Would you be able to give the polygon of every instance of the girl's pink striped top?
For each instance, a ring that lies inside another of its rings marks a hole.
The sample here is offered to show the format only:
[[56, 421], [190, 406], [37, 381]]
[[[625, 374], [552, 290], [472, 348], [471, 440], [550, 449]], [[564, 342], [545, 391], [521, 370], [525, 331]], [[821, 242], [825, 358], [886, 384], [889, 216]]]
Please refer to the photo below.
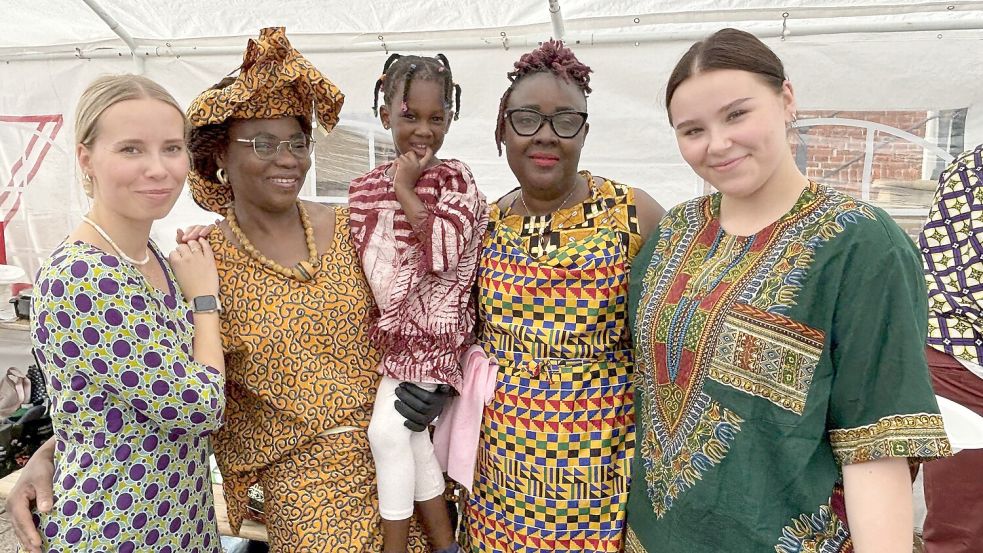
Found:
[[471, 296], [483, 235], [489, 218], [486, 198], [476, 187], [470, 169], [458, 160], [447, 160], [423, 171], [414, 191], [430, 212], [429, 219], [414, 232], [396, 196], [393, 181], [386, 175], [393, 163], [387, 163], [352, 181], [349, 193], [352, 237], [377, 306], [370, 317], [370, 336], [384, 351], [380, 372], [392, 378], [420, 382], [444, 382], [460, 388], [462, 377], [459, 358], [473, 341], [475, 306]]

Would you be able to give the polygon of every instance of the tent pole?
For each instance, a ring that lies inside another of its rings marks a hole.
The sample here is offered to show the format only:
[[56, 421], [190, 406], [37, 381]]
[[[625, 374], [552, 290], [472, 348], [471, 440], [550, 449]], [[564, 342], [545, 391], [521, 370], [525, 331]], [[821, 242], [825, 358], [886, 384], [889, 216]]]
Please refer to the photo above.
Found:
[[86, 5], [109, 26], [109, 27], [128, 47], [135, 66], [135, 72], [138, 74], [144, 74], [144, 60], [136, 54], [138, 46], [132, 36], [111, 16], [99, 5], [97, 0], [82, 0]]
[[553, 34], [553, 38], [557, 40], [564, 40], [565, 30], [559, 0], [548, 0], [550, 14], [551, 18]]
[[[84, 48], [74, 47], [69, 50], [15, 54], [0, 51], [0, 63], [44, 60], [113, 59], [130, 54], [140, 61], [144, 58], [166, 58], [188, 56], [242, 56], [242, 46], [145, 45], [136, 47], [135, 51], [126, 51], [120, 48], [90, 47]], [[893, 33], [973, 31], [978, 33], [983, 27], [983, 16], [965, 19], [941, 21], [881, 22], [847, 23], [839, 22], [817, 24], [799, 23], [788, 34], [789, 39], [803, 37], [854, 33], [868, 35], [876, 33]], [[566, 43], [588, 45], [635, 45], [666, 42], [702, 40], [712, 29], [698, 29], [685, 31], [655, 30], [607, 34], [598, 34], [588, 31], [575, 31], [564, 36]], [[388, 48], [402, 50], [441, 50], [502, 48], [501, 41], [498, 36], [472, 38], [387, 40]], [[313, 43], [302, 46], [304, 52], [309, 54], [380, 51], [378, 41], [362, 41], [345, 44]], [[515, 47], [536, 47], [542, 39], [542, 33], [509, 35], [509, 43]], [[773, 26], [746, 29], [760, 38], [776, 38], [778, 33]]]

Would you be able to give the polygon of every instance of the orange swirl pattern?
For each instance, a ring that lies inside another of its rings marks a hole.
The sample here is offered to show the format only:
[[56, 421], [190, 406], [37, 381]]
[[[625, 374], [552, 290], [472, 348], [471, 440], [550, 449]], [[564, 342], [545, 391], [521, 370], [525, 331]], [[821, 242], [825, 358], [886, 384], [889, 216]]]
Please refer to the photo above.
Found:
[[[223, 347], [226, 355], [227, 403], [225, 426], [211, 440], [223, 475], [231, 526], [237, 530], [246, 512], [248, 487], [259, 481], [263, 488], [266, 502], [267, 528], [272, 551], [294, 552], [303, 551], [361, 552], [381, 550], [381, 540], [374, 467], [365, 431], [369, 423], [378, 377], [379, 352], [369, 344], [364, 320], [373, 303], [350, 237], [347, 209], [338, 207], [333, 242], [320, 259], [320, 271], [308, 282], [287, 279], [262, 265], [235, 246], [222, 231], [210, 234], [221, 281]], [[411, 551], [424, 551], [423, 535], [417, 530], [412, 541]], [[325, 436], [326, 430], [349, 425], [361, 430]]]

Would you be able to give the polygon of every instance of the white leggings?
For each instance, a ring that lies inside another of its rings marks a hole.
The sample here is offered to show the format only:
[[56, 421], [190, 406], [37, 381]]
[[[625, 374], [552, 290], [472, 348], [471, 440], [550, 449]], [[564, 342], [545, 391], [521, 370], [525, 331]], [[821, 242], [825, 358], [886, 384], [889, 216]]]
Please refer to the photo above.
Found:
[[[413, 516], [414, 503], [428, 500], [443, 494], [446, 486], [427, 431], [413, 432], [404, 426], [405, 418], [396, 411], [394, 405], [396, 400], [395, 391], [401, 381], [383, 376], [378, 388], [372, 418], [367, 432], [376, 467], [380, 516], [387, 520], [403, 520]], [[431, 391], [436, 389], [437, 384], [415, 384]]]

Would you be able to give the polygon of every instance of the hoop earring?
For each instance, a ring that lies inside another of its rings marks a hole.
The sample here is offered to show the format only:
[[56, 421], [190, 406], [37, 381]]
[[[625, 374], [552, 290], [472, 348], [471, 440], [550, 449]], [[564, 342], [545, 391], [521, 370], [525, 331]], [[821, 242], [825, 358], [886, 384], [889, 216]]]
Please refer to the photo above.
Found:
[[229, 183], [227, 176], [225, 172], [224, 168], [218, 168], [215, 173], [218, 180], [220, 184], [224, 185], [228, 185]]

